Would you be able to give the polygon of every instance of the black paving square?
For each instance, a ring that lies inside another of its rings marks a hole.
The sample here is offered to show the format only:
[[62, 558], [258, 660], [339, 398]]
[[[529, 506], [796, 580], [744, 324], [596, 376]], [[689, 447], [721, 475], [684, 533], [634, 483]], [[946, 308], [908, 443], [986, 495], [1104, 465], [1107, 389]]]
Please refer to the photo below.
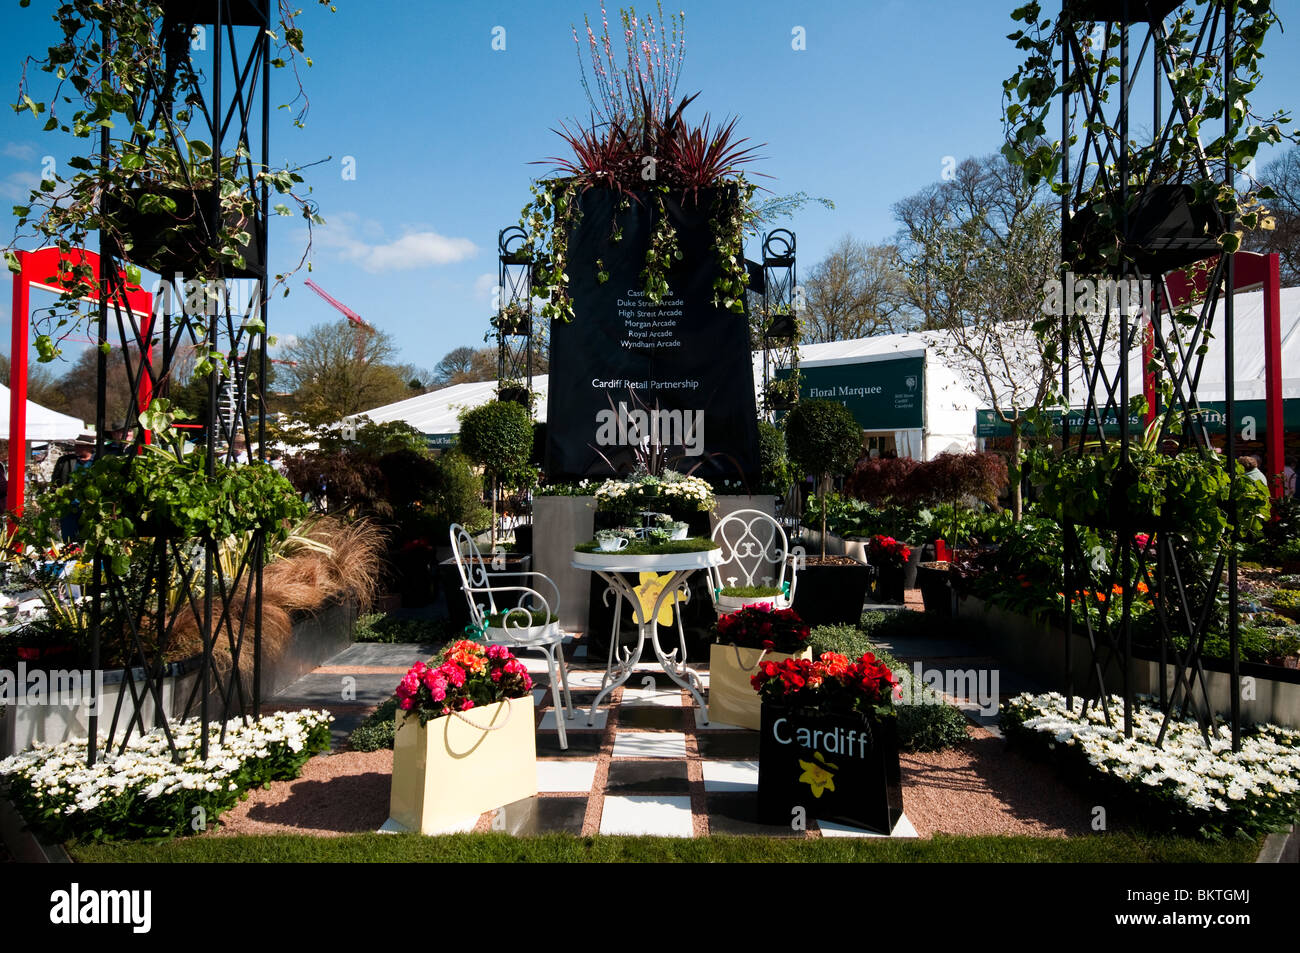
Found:
[[621, 706], [619, 710], [619, 727], [643, 730], [684, 731], [686, 724], [684, 717], [685, 709], [653, 706]]
[[707, 793], [707, 808], [709, 816], [709, 833], [714, 834], [743, 836], [754, 835], [803, 838], [805, 832], [786, 825], [774, 825], [760, 824], [757, 820], [757, 792]]
[[504, 831], [516, 836], [555, 833], [581, 834], [587, 806], [587, 797], [543, 797], [535, 796], [508, 805], [498, 810], [493, 820], [492, 829]]
[[609, 769], [606, 790], [607, 794], [689, 794], [689, 784], [687, 774], [687, 762], [680, 760], [661, 759], [657, 761], [613, 761]]
[[604, 731], [588, 731], [580, 732], [572, 728], [574, 723], [570, 722], [566, 726], [568, 750], [561, 750], [557, 733], [548, 731], [539, 731], [537, 735], [537, 753], [538, 757], [561, 758], [573, 758], [591, 760], [601, 749]]
[[714, 732], [703, 730], [696, 734], [697, 747], [701, 758], [712, 760], [757, 760], [759, 753], [759, 732], [734, 730]]

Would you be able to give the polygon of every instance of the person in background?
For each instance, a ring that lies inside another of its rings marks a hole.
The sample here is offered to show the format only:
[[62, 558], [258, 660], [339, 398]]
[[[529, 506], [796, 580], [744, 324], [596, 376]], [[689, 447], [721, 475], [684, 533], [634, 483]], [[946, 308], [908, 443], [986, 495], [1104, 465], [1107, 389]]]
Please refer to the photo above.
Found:
[[105, 456], [117, 456], [124, 455], [128, 448], [128, 429], [124, 421], [116, 421], [106, 433], [107, 439], [104, 449]]
[[[53, 484], [57, 487], [66, 485], [75, 473], [91, 466], [94, 461], [96, 440], [92, 434], [82, 434], [74, 443], [73, 452], [60, 457], [56, 463], [52, 477]], [[79, 526], [79, 513], [75, 511], [60, 518], [60, 533], [65, 542], [79, 541], [81, 537]]]
[[1268, 478], [1260, 471], [1257, 458], [1253, 456], [1247, 455], [1239, 458], [1239, 461], [1245, 472], [1247, 478], [1268, 485]]
[[1283, 488], [1282, 492], [1284, 497], [1294, 497], [1296, 494], [1296, 471], [1295, 469], [1296, 461], [1295, 457], [1289, 456], [1285, 458], [1285, 463], [1283, 473]]
[[250, 460], [248, 451], [247, 440], [243, 434], [239, 434], [234, 437], [231, 447], [233, 463], [238, 464], [248, 464]]

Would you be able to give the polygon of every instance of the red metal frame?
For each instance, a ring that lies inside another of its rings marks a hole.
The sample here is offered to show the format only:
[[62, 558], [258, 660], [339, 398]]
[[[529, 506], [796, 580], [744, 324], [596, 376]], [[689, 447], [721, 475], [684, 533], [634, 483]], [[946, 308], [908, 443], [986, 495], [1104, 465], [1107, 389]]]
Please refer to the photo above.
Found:
[[[1265, 473], [1269, 475], [1273, 496], [1280, 497], [1282, 490], [1280, 477], [1284, 463], [1283, 403], [1282, 388], [1280, 314], [1280, 267], [1278, 255], [1237, 252], [1235, 256], [1233, 294], [1262, 287], [1264, 294], [1265, 383], [1266, 405]], [[1217, 259], [1210, 259], [1205, 264], [1209, 268], [1200, 268], [1190, 274], [1186, 271], [1174, 272], [1165, 277], [1169, 297], [1162, 307], [1170, 310], [1206, 293], [1207, 276], [1212, 272]], [[1155, 376], [1147, 372], [1144, 378], [1144, 391], [1148, 406], [1148, 422], [1155, 418]], [[1149, 366], [1153, 351], [1152, 330], [1148, 324], [1143, 340], [1144, 369]], [[1236, 422], [1228, 421], [1228, 427]]]
[[[89, 265], [92, 274], [100, 275], [100, 258], [95, 252], [76, 248], [64, 253], [56, 247], [48, 247], [33, 252], [15, 251], [21, 271], [13, 277], [10, 392], [10, 412], [8, 474], [6, 510], [15, 516], [21, 515], [23, 505], [27, 456], [26, 441], [26, 422], [30, 305], [30, 287], [59, 294], [77, 286], [78, 280], [73, 277], [72, 268], [83, 263]], [[136, 285], [127, 284], [124, 274], [120, 273], [125, 288], [126, 305], [136, 314], [146, 317], [144, 339], [151, 342], [153, 296]], [[152, 394], [150, 374], [143, 373], [140, 385], [140, 406], [147, 406]], [[94, 283], [81, 280], [82, 300], [99, 302], [100, 294]], [[143, 359], [148, 365], [152, 359], [152, 343], [144, 347]]]

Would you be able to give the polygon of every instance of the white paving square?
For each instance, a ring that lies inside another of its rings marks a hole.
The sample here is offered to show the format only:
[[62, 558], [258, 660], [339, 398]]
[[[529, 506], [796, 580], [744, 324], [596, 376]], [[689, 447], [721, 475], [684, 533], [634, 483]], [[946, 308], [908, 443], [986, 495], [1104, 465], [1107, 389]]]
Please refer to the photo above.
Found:
[[538, 787], [540, 793], [573, 792], [590, 792], [593, 786], [597, 766], [595, 762], [566, 760], [559, 761], [537, 761]]
[[654, 687], [650, 688], [641, 687], [633, 688], [630, 681], [623, 691], [622, 701], [623, 705], [646, 707], [680, 707], [682, 703], [681, 690], [674, 685], [671, 689]]
[[603, 670], [586, 670], [570, 669], [567, 673], [570, 690], [581, 689], [600, 689], [605, 674]]
[[758, 761], [709, 761], [705, 760], [702, 764], [705, 791], [710, 792], [741, 792], [756, 791], [758, 783]]
[[687, 837], [694, 836], [690, 796], [633, 795], [629, 796], [607, 796], [604, 800], [600, 829], [600, 834], [651, 835]]
[[[819, 820], [817, 822], [823, 837], [881, 837], [885, 835], [846, 825]], [[890, 836], [896, 838], [917, 838], [919, 835], [909, 819], [903, 814]]]
[[742, 726], [738, 726], [716, 721], [711, 721], [705, 724], [704, 719], [704, 713], [697, 707], [692, 711], [697, 729], [703, 728], [711, 730], [735, 730], [739, 731], [750, 730]]
[[[604, 729], [608, 715], [608, 709], [598, 709], [595, 714], [594, 723], [589, 726], [587, 720], [591, 708], [575, 707], [573, 718], [564, 720], [565, 730]], [[553, 708], [544, 713], [538, 727], [541, 730], [553, 731], [557, 729], [556, 718], [557, 710]]]
[[686, 758], [685, 734], [681, 732], [642, 732], [620, 731], [616, 736], [612, 754], [613, 758]]

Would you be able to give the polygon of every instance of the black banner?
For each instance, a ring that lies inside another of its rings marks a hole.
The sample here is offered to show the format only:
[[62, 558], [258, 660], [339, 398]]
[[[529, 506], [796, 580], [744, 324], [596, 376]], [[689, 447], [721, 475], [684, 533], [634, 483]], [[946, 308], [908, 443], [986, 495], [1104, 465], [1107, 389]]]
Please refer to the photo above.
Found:
[[719, 273], [715, 238], [710, 223], [713, 205], [735, 198], [715, 191], [700, 191], [698, 202], [664, 199], [664, 207], [675, 228], [681, 258], [668, 274], [669, 290], [657, 306], [642, 291], [646, 256], [657, 212], [648, 196], [633, 197], [627, 209], [619, 209], [620, 197], [610, 190], [589, 190], [580, 199], [581, 216], [569, 239], [567, 271], [575, 315], [572, 324], [552, 323], [549, 380], [546, 477], [554, 480], [628, 473], [634, 466], [637, 446], [650, 438], [664, 445], [669, 467], [707, 477], [745, 480], [756, 486], [758, 471], [756, 412], [748, 318], [714, 305], [714, 281]]

